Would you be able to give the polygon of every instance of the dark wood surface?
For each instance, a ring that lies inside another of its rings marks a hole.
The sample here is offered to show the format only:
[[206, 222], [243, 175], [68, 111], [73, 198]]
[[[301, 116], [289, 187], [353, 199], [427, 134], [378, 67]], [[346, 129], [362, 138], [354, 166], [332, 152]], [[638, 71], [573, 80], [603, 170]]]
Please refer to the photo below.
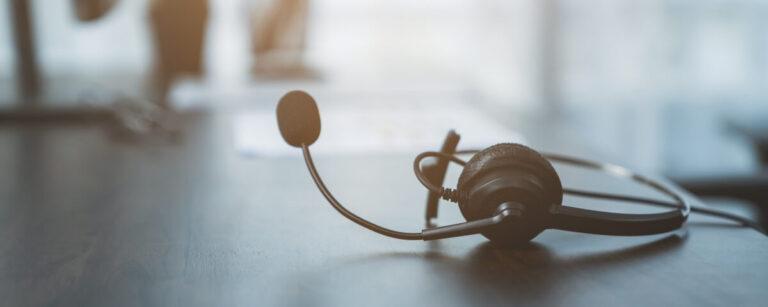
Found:
[[[374, 234], [344, 219], [327, 205], [313, 186], [298, 153], [286, 158], [242, 158], [233, 148], [231, 123], [227, 116], [203, 116], [188, 123], [182, 137], [171, 141], [115, 142], [107, 131], [98, 127], [27, 126], [0, 130], [0, 258], [0, 296], [3, 306], [61, 305], [66, 306], [405, 306], [492, 306], [503, 305], [568, 306], [764, 306], [768, 298], [768, 239], [757, 232], [711, 218], [693, 216], [685, 228], [675, 233], [640, 237], [613, 237], [546, 231], [524, 248], [504, 251], [493, 247], [480, 235], [436, 242], [400, 241]], [[337, 197], [363, 216], [395, 229], [418, 231], [422, 225], [426, 194], [411, 173], [411, 156], [383, 155], [379, 156], [317, 157], [318, 168]], [[607, 179], [563, 171], [566, 184], [623, 189]], [[457, 209], [445, 204], [439, 210], [442, 225], [462, 220]], [[446, 182], [455, 181], [455, 168]]]

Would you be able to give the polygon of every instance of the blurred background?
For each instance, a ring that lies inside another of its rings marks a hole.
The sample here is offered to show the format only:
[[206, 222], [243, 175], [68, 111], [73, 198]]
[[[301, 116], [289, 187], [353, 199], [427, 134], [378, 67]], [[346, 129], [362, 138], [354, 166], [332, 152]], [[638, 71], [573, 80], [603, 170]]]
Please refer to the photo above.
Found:
[[223, 149], [253, 159], [295, 153], [280, 141], [274, 126], [274, 104], [287, 89], [305, 89], [317, 97], [324, 114], [324, 135], [318, 145], [326, 153], [416, 152], [438, 147], [447, 128], [457, 128], [468, 145], [480, 146], [507, 139], [528, 143], [539, 148], [595, 157], [668, 176], [696, 193], [725, 204], [721, 197], [739, 200], [739, 209], [767, 220], [759, 205], [768, 206], [768, 178], [765, 174], [768, 147], [768, 2], [756, 0], [512, 0], [383, 1], [323, 0], [10, 0], [0, 3], [0, 131], [2, 137], [51, 124], [66, 127], [105, 121], [140, 147], [144, 139], [154, 139], [185, 130], [186, 113], [223, 112], [230, 114], [223, 137], [235, 139]]

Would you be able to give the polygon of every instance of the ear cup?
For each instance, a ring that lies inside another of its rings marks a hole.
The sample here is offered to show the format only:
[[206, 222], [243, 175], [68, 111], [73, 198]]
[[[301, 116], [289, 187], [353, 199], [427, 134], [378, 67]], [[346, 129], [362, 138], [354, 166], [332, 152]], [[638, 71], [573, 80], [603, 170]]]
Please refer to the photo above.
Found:
[[466, 164], [459, 178], [457, 188], [466, 196], [458, 203], [462, 213], [468, 221], [486, 218], [493, 215], [500, 204], [506, 202], [516, 202], [523, 205], [525, 209], [520, 219], [483, 234], [494, 242], [506, 245], [527, 242], [546, 228], [549, 206], [562, 204], [563, 195], [562, 184], [553, 166], [541, 154], [530, 148], [520, 144], [502, 143], [487, 148], [474, 155]]
[[494, 167], [500, 167], [512, 165], [528, 166], [532, 168], [540, 175], [548, 181], [548, 185], [556, 195], [551, 195], [554, 203], [562, 203], [562, 186], [559, 177], [554, 168], [546, 158], [536, 151], [528, 147], [521, 144], [511, 143], [500, 143], [487, 148], [474, 155], [466, 164], [458, 180], [458, 188], [468, 185], [477, 175]]

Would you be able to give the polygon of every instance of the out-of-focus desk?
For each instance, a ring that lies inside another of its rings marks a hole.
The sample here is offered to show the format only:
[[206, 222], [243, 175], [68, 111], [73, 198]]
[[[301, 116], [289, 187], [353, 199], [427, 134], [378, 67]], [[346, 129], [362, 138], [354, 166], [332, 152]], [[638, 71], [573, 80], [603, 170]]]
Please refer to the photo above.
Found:
[[[105, 132], [95, 127], [58, 127], [42, 126], [0, 129], [0, 255], [0, 296], [6, 306], [47, 305], [89, 306], [372, 306], [481, 306], [485, 305], [588, 306], [634, 305], [639, 306], [759, 306], [768, 301], [768, 239], [757, 232], [718, 220], [693, 215], [686, 228], [675, 233], [640, 237], [613, 237], [546, 231], [526, 247], [514, 250], [496, 250], [479, 235], [436, 242], [397, 241], [367, 231], [341, 217], [327, 205], [312, 184], [299, 155], [282, 158], [242, 158], [233, 150], [230, 121], [226, 114], [192, 119], [183, 137], [174, 144], [124, 144], [111, 142]], [[422, 224], [425, 193], [411, 174], [412, 155], [384, 155], [378, 156], [318, 157], [316, 163], [337, 197], [361, 215], [393, 228], [416, 231]], [[447, 204], [441, 208], [440, 222], [444, 224], [461, 220], [457, 212]], [[600, 186], [600, 180], [572, 178], [574, 182]], [[393, 193], [379, 193], [382, 186]]]

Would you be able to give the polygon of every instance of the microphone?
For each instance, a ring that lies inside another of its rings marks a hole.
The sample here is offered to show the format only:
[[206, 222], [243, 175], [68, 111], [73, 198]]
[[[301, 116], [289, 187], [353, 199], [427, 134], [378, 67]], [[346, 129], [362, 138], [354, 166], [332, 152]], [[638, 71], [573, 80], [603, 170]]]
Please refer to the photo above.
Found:
[[312, 145], [319, 137], [321, 127], [319, 111], [315, 101], [310, 95], [303, 91], [295, 90], [284, 95], [280, 100], [277, 107], [277, 119], [280, 132], [284, 140], [290, 145], [296, 147], [302, 147], [302, 145]]

